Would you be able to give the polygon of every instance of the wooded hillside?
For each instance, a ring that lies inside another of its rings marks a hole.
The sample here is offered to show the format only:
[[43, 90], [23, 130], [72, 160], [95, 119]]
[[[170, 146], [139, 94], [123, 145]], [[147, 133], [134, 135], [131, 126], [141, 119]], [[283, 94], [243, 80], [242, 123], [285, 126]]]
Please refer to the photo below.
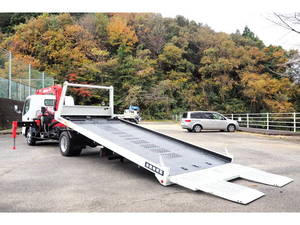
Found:
[[[144, 118], [168, 119], [173, 114], [182, 112], [186, 110], [214, 110], [222, 112], [285, 112], [300, 111], [300, 86], [290, 77], [286, 73], [288, 67], [287, 60], [297, 52], [293, 51], [287, 51], [278, 46], [266, 46], [247, 26], [243, 32], [238, 31], [234, 34], [218, 33], [207, 26], [188, 20], [181, 16], [174, 18], [163, 18], [160, 14], [106, 13], [95, 14], [54, 14], [28, 15], [21, 24], [2, 30], [0, 34], [1, 47], [12, 51], [14, 55], [32, 64], [34, 68], [53, 74], [56, 80], [61, 83], [66, 80], [73, 82], [106, 85], [113, 85], [115, 89], [115, 95], [116, 111], [120, 112], [131, 104], [140, 105]], [[78, 94], [77, 101], [93, 101], [92, 93], [83, 92]]]

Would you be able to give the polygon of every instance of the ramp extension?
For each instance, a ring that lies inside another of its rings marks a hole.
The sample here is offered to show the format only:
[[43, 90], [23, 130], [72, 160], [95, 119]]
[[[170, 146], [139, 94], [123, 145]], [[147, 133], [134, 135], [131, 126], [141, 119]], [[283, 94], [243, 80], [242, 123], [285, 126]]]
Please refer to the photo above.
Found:
[[274, 186], [281, 187], [293, 181], [291, 178], [285, 177], [266, 172], [256, 169], [231, 163], [228, 163], [223, 165], [210, 168], [193, 172], [183, 174], [175, 176], [170, 176], [170, 181], [177, 184], [185, 187], [195, 191], [199, 190], [236, 202], [243, 204], [247, 204], [265, 195], [261, 192], [251, 188], [245, 187], [241, 185], [228, 182], [229, 181], [236, 178], [241, 178], [252, 181], [265, 184]]

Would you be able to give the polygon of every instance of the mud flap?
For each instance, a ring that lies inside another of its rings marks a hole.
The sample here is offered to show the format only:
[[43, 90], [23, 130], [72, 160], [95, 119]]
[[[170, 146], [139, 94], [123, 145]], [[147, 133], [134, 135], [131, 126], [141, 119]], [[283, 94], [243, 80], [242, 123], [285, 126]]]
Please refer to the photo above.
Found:
[[180, 185], [195, 191], [200, 190], [220, 197], [226, 199], [239, 203], [243, 204], [247, 204], [263, 196], [263, 193], [254, 189], [246, 187], [241, 185], [228, 182], [229, 181], [236, 178], [242, 178], [256, 182], [281, 187], [293, 181], [291, 178], [285, 177], [266, 172], [248, 167], [239, 165], [237, 164], [229, 163], [223, 165], [210, 168], [188, 173], [180, 174], [181, 175], [170, 176], [170, 182]]

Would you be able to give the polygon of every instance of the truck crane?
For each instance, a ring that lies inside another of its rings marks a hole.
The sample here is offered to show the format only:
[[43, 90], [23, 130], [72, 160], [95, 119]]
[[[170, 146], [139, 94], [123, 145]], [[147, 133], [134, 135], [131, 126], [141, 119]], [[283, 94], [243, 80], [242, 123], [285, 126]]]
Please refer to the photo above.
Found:
[[[82, 149], [86, 146], [94, 147], [98, 145], [124, 158], [153, 173], [161, 185], [165, 186], [176, 184], [195, 191], [199, 190], [242, 204], [247, 204], [263, 196], [265, 194], [257, 190], [229, 182], [234, 179], [239, 178], [274, 186], [281, 187], [293, 181], [291, 178], [274, 174], [234, 163], [232, 157], [209, 150], [143, 127], [139, 125], [117, 117], [114, 113], [114, 90], [112, 86], [108, 87], [83, 84], [74, 84], [65, 82], [63, 86], [55, 86], [38, 90], [35, 94], [28, 97], [24, 104], [22, 121], [13, 123], [23, 127], [22, 132], [29, 145], [34, 145], [36, 141], [51, 139], [58, 140], [60, 151], [63, 156], [75, 156], [80, 154]], [[69, 87], [78, 88], [103, 89], [109, 91], [109, 105], [75, 105], [72, 97], [66, 95]]]

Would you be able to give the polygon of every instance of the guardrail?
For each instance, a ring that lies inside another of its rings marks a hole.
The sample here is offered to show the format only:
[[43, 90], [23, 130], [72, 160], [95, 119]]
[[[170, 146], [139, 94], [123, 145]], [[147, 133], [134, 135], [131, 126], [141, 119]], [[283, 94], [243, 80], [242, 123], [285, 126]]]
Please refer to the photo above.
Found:
[[224, 114], [226, 117], [238, 121], [240, 126], [242, 127], [253, 128], [260, 128], [268, 130], [270, 129], [275, 130], [285, 130], [295, 132], [300, 132], [300, 113], [294, 112], [292, 113], [242, 113], [228, 114]]

